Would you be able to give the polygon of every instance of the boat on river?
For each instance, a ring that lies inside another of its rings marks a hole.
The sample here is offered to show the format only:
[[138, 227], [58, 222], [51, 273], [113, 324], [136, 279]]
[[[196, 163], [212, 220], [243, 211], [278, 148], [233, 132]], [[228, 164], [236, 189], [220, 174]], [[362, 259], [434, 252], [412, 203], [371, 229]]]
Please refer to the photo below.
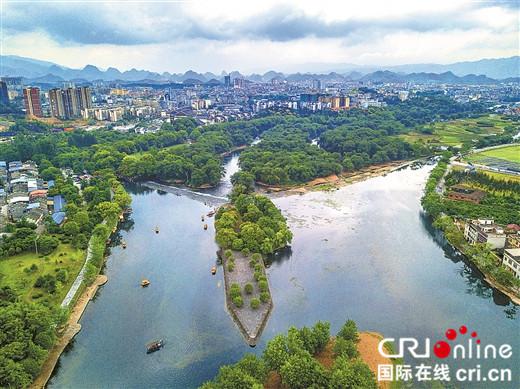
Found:
[[148, 279], [144, 279], [141, 281], [141, 285], [144, 289], [144, 287], [148, 287], [150, 285], [150, 281]]
[[209, 217], [210, 217], [214, 216], [215, 212], [214, 210], [212, 211], [211, 211], [206, 215]]
[[155, 341], [148, 344], [147, 345], [147, 354], [149, 354], [159, 350], [163, 347], [164, 347], [164, 342], [161, 338], [161, 340]]
[[122, 248], [125, 249], [126, 249], [127, 245], [125, 241], [123, 241], [122, 244]]
[[155, 233], [158, 234], [159, 232], [159, 228], [157, 225], [155, 228]]
[[216, 266], [213, 266], [211, 269], [211, 274], [214, 275], [216, 274], [217, 270]]
[[206, 224], [204, 224], [204, 230], [207, 230], [208, 229], [208, 225]]

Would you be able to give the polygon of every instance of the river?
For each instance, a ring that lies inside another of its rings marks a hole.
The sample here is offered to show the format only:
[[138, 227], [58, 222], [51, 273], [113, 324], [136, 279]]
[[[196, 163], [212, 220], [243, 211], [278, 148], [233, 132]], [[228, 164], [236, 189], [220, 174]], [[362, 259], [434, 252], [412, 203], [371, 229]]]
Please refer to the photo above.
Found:
[[[109, 280], [86, 310], [81, 321], [82, 329], [61, 359], [48, 387], [55, 388], [165, 388], [193, 388], [214, 377], [220, 365], [237, 361], [246, 352], [261, 353], [268, 339], [291, 326], [310, 325], [319, 320], [329, 320], [335, 333], [347, 318], [353, 318], [362, 330], [376, 331], [391, 337], [431, 338], [433, 342], [442, 338], [446, 329], [465, 325], [472, 331], [476, 331], [483, 344], [512, 344], [513, 358], [497, 361], [479, 361], [483, 367], [519, 368], [520, 358], [518, 307], [485, 283], [478, 272], [464, 262], [433, 229], [421, 210], [420, 197], [431, 166], [414, 170], [406, 169], [351, 185], [333, 192], [315, 192], [300, 196], [280, 197], [273, 199], [287, 217], [294, 236], [291, 248], [274, 256], [268, 271], [274, 304], [274, 309], [257, 348], [249, 348], [225, 309], [222, 270], [212, 277], [209, 270], [215, 264], [217, 247], [214, 241], [213, 218], [206, 218], [209, 228], [204, 232], [200, 218], [216, 204], [209, 198], [168, 193], [139, 186], [128, 187], [133, 199], [132, 219], [120, 233], [128, 245], [127, 249], [112, 247], [105, 270]], [[145, 343], [160, 337], [166, 340], [165, 349], [150, 355], [145, 354]], [[234, 155], [226, 164], [228, 177], [237, 168], [238, 156]], [[223, 185], [210, 192], [218, 196], [229, 192], [230, 185], [227, 178]], [[143, 277], [151, 281], [151, 286], [143, 290], [138, 284]], [[496, 387], [520, 387], [516, 381]], [[467, 387], [493, 387], [489, 383]], [[160, 235], [153, 232], [157, 224], [160, 228]], [[463, 366], [475, 366], [473, 361]]]

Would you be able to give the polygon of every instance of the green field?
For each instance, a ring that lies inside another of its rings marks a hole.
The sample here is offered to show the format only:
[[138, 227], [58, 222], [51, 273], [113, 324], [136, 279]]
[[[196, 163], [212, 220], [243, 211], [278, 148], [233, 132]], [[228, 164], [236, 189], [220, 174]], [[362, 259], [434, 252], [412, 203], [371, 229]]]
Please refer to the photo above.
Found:
[[503, 160], [507, 162], [512, 162], [520, 165], [520, 144], [516, 144], [495, 149], [484, 151], [479, 153], [471, 154], [467, 159], [473, 162], [481, 162], [491, 158], [492, 159], [496, 159]]
[[[65, 296], [84, 263], [85, 257], [85, 251], [76, 249], [67, 244], [60, 244], [56, 250], [51, 254], [42, 258], [33, 253], [27, 253], [16, 255], [0, 261], [0, 287], [9, 286], [20, 296], [27, 301], [32, 301], [47, 302], [53, 305], [59, 305]], [[44, 289], [34, 287], [34, 283], [38, 277], [49, 274], [55, 276], [58, 269], [65, 269], [68, 274], [65, 283], [57, 282], [56, 290], [52, 295]], [[38, 268], [30, 272], [29, 270], [33, 264]]]
[[479, 139], [485, 137], [503, 133], [506, 126], [518, 125], [513, 123], [508, 119], [498, 115], [489, 115], [476, 118], [459, 119], [446, 122], [438, 122], [423, 126], [421, 131], [400, 135], [403, 139], [411, 143], [421, 143], [434, 146], [452, 146], [461, 147], [465, 145], [470, 146]]

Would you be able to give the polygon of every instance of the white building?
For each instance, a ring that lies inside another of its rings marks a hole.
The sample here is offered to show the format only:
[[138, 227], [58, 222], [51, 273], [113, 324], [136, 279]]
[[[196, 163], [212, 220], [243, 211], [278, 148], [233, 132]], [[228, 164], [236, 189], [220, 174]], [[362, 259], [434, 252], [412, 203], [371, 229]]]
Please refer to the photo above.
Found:
[[492, 219], [478, 219], [469, 221], [465, 224], [464, 235], [465, 239], [471, 244], [480, 243], [485, 243], [490, 245], [494, 249], [500, 249], [504, 248], [506, 240], [506, 236], [502, 227], [496, 225]]
[[515, 248], [511, 249], [504, 249], [503, 265], [507, 267], [516, 277], [516, 278], [520, 279], [520, 248]]

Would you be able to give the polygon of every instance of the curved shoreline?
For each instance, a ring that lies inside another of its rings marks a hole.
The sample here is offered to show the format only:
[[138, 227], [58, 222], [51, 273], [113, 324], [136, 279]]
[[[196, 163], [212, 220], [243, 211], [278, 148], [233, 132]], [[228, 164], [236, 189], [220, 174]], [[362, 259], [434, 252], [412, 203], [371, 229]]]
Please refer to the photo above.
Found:
[[79, 322], [88, 304], [95, 295], [100, 286], [105, 285], [109, 278], [105, 275], [98, 275], [93, 284], [87, 287], [76, 303], [67, 321], [64, 332], [59, 338], [49, 353], [42, 367], [38, 376], [30, 386], [31, 389], [41, 389], [45, 388], [52, 374], [61, 355], [67, 346], [74, 337], [81, 329], [81, 325]]

